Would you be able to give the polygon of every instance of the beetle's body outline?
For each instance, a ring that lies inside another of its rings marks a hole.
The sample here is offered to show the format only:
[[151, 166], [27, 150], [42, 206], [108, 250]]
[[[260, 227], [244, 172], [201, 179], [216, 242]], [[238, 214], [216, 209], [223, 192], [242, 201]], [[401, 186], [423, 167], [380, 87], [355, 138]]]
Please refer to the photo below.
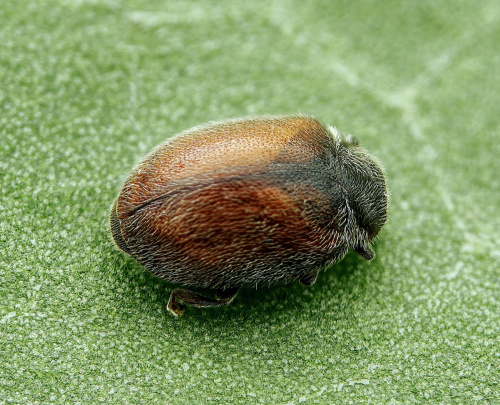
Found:
[[180, 133], [156, 148], [133, 170], [113, 206], [110, 219], [113, 238], [120, 249], [134, 257], [151, 272], [171, 282], [185, 286], [214, 288], [218, 291], [219, 300], [212, 300], [195, 293], [179, 290], [172, 291], [169, 308], [173, 314], [182, 314], [182, 307], [175, 299], [196, 306], [212, 306], [228, 304], [240, 287], [285, 282], [296, 279], [307, 285], [313, 284], [321, 269], [338, 261], [352, 248], [368, 260], [374, 257], [370, 245], [386, 221], [389, 198], [381, 165], [363, 150], [352, 137], [342, 137], [335, 128], [323, 126], [317, 119], [303, 115], [232, 120], [195, 127]]

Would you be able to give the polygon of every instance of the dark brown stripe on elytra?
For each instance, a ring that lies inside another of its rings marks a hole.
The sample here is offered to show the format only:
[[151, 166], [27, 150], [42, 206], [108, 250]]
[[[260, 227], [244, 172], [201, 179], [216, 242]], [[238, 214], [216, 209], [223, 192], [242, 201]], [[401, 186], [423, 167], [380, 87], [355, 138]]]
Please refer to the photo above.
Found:
[[[182, 268], [188, 268], [191, 275], [202, 278], [207, 278], [205, 285], [211, 285], [210, 277], [219, 277], [215, 273], [225, 267], [234, 267], [234, 272], [245, 271], [245, 262], [250, 256], [253, 261], [252, 266], [264, 272], [271, 268], [286, 265], [293, 274], [293, 267], [298, 268], [307, 256], [310, 268], [313, 257], [325, 255], [328, 251], [326, 237], [318, 226], [302, 215], [301, 208], [280, 188], [260, 179], [237, 179], [238, 186], [234, 190], [234, 198], [231, 202], [231, 192], [223, 191], [224, 187], [234, 187], [235, 177], [232, 184], [229, 179], [220, 180], [215, 184], [182, 193], [176, 193], [172, 199], [164, 202], [158, 201], [138, 211], [136, 220], [143, 224], [140, 233], [136, 235], [133, 224], [137, 221], [129, 222], [129, 239], [137, 252], [137, 259], [152, 271], [174, 282], [179, 282], [176, 275], [182, 273]], [[221, 196], [225, 196], [227, 205], [218, 209], [224, 212], [214, 213], [214, 204], [202, 205], [203, 199], [216, 200]], [[270, 201], [255, 194], [263, 193], [270, 193]], [[165, 228], [156, 221], [165, 221]], [[328, 245], [335, 244], [339, 241], [330, 241]], [[286, 263], [278, 258], [287, 257]], [[228, 221], [225, 226], [223, 222], [225, 217]], [[201, 274], [208, 271], [215, 274]]]

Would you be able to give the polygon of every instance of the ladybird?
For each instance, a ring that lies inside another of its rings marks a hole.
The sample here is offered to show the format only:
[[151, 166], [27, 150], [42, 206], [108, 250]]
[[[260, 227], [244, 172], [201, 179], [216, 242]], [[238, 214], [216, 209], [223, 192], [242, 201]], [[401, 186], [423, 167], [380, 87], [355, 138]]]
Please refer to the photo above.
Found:
[[187, 287], [202, 287], [217, 290], [214, 298], [176, 287], [171, 293], [167, 308], [174, 316], [183, 315], [183, 304], [199, 307], [215, 307], [229, 304], [242, 286], [256, 286], [296, 280], [305, 285], [313, 285], [320, 270], [342, 259], [350, 249], [370, 261], [374, 256], [371, 244], [386, 222], [389, 197], [382, 166], [360, 146], [355, 138], [341, 135], [336, 129], [306, 115], [295, 115], [232, 120], [199, 126], [180, 133], [154, 149], [131, 173], [114, 203], [110, 215], [110, 229], [116, 245], [156, 275], [172, 283]]

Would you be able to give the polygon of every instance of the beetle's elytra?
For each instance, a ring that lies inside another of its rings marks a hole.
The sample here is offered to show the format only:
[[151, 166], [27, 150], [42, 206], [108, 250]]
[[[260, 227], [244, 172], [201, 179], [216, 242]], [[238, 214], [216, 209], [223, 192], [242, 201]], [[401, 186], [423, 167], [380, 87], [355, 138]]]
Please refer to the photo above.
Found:
[[217, 298], [209, 298], [194, 292], [178, 289], [172, 291], [167, 308], [175, 315], [183, 314], [182, 303], [202, 307], [226, 305], [233, 299], [240, 287], [289, 281], [295, 279], [306, 285], [314, 284], [319, 270], [339, 260], [352, 248], [368, 261], [374, 257], [370, 244], [386, 222], [389, 196], [381, 166], [359, 146], [354, 138], [341, 136], [334, 128], [323, 125], [311, 116], [298, 115], [235, 120], [198, 127], [183, 132], [153, 150], [132, 172], [112, 207], [110, 221], [113, 237], [118, 247], [156, 275], [174, 283], [186, 286], [211, 288], [217, 290]]

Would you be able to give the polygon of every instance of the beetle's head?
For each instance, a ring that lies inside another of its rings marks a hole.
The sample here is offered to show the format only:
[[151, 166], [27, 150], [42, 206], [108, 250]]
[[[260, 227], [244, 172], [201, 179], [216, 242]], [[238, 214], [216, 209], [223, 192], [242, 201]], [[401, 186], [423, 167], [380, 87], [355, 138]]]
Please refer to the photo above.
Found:
[[349, 248], [355, 251], [367, 260], [371, 260], [374, 256], [371, 244], [387, 221], [387, 213], [390, 197], [386, 184], [383, 170], [379, 162], [358, 145], [358, 141], [351, 137], [346, 137], [340, 143], [337, 159], [337, 171], [338, 180], [344, 192], [349, 213], [346, 228], [346, 237]]

